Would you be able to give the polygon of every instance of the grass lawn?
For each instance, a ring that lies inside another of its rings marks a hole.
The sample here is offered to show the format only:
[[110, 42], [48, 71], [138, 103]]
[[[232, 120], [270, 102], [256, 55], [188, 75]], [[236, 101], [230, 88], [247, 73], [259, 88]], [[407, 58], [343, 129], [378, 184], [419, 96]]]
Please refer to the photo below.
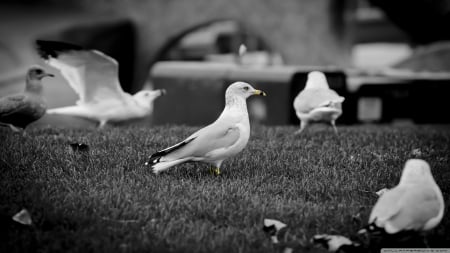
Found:
[[[42, 252], [273, 252], [273, 247], [262, 230], [263, 218], [274, 218], [291, 225], [290, 235], [304, 243], [317, 233], [332, 233], [350, 236], [365, 224], [371, 209], [377, 198], [372, 192], [397, 185], [404, 162], [409, 158], [418, 157], [430, 162], [434, 176], [444, 195], [446, 212], [440, 225], [426, 235], [431, 247], [450, 248], [450, 217], [448, 213], [450, 200], [450, 126], [339, 126], [340, 134], [337, 138], [330, 128], [310, 128], [302, 135], [295, 138], [292, 134], [298, 127], [275, 127], [253, 126], [249, 143], [243, 152], [223, 163], [221, 176], [210, 175], [208, 165], [200, 163], [183, 164], [156, 176], [143, 164], [153, 152], [182, 140], [198, 128], [181, 126], [162, 126], [151, 128], [110, 127], [100, 131], [95, 129], [28, 129], [25, 137], [0, 128], [0, 212], [3, 217], [12, 215], [24, 208], [30, 211], [34, 224], [31, 228], [3, 226], [0, 237], [0, 252], [36, 251]], [[67, 143], [76, 141], [89, 144], [89, 152], [74, 152]], [[351, 218], [357, 213], [361, 214], [362, 224]], [[314, 253], [323, 251], [313, 248]]]

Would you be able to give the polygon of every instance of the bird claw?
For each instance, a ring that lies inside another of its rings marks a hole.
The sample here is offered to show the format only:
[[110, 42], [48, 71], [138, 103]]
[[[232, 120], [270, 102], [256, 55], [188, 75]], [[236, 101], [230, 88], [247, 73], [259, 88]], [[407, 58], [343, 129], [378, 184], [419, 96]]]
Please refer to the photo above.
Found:
[[216, 176], [219, 176], [221, 173], [220, 168], [216, 168], [212, 167], [214, 168], [210, 168], [210, 173]]

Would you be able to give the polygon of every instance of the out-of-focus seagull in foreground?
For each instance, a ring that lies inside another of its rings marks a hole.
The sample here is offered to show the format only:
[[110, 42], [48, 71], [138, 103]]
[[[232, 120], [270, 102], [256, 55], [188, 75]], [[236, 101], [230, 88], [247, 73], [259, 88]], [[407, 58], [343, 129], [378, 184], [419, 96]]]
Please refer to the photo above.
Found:
[[47, 107], [46, 103], [42, 95], [43, 89], [41, 79], [48, 76], [53, 78], [53, 74], [48, 73], [38, 66], [33, 66], [27, 72], [25, 89], [23, 93], [15, 94], [0, 98], [0, 124], [9, 127], [16, 132], [20, 131], [33, 122], [41, 118], [45, 114]]
[[343, 97], [338, 95], [334, 90], [330, 89], [325, 76], [322, 72], [317, 71], [309, 72], [305, 88], [295, 97], [293, 104], [297, 117], [300, 119], [300, 129], [295, 133], [297, 134], [301, 133], [308, 124], [315, 122], [329, 122], [333, 127], [335, 133], [337, 133], [337, 129], [335, 125], [335, 121], [342, 113], [342, 102], [346, 99]]
[[432, 176], [429, 164], [425, 161], [420, 159], [411, 159], [406, 162], [398, 185], [381, 195], [373, 208], [369, 218], [369, 225], [364, 229], [360, 230], [360, 233], [382, 230], [389, 234], [395, 234], [404, 231], [413, 231], [422, 232], [432, 229], [438, 225], [443, 218], [444, 210], [444, 202], [442, 193]]
[[225, 108], [217, 120], [211, 124], [199, 130], [187, 138], [183, 141], [165, 149], [157, 152], [150, 156], [149, 161], [145, 164], [151, 166], [153, 172], [157, 174], [174, 166], [185, 162], [194, 161], [199, 161], [208, 163], [214, 166], [213, 171], [216, 175], [220, 174], [220, 167], [223, 161], [228, 158], [235, 155], [244, 149], [249, 139], [250, 131], [249, 119], [247, 110], [246, 99], [253, 95], [266, 95], [263, 91], [254, 89], [250, 84], [243, 82], [235, 82], [228, 87], [225, 93]]
[[326, 248], [329, 252], [366, 252], [363, 247], [363, 245], [358, 242], [351, 241], [349, 238], [339, 235], [318, 234], [320, 235], [316, 235], [310, 240], [315, 244], [319, 244]]
[[71, 87], [77, 94], [79, 98], [76, 105], [58, 108], [48, 109], [47, 114], [63, 114], [91, 119], [99, 122], [99, 128], [103, 127], [108, 121], [116, 122], [145, 117], [151, 114], [153, 110], [153, 100], [164, 94], [165, 90], [142, 90], [133, 95], [131, 95], [123, 91], [118, 80], [118, 65], [117, 61], [101, 52], [96, 50], [88, 50], [76, 45], [62, 42], [37, 40], [36, 47], [39, 54], [49, 65], [59, 70]]

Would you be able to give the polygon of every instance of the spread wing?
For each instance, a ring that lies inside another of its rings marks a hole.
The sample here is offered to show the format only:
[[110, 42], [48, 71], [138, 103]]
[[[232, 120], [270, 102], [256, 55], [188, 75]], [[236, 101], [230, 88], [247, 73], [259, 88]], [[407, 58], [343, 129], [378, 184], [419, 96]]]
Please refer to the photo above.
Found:
[[72, 88], [80, 97], [79, 103], [96, 103], [105, 100], [117, 100], [122, 101], [126, 95], [121, 88], [118, 78], [118, 63], [112, 58], [96, 50], [87, 50], [75, 45], [61, 42], [49, 41], [43, 41], [36, 41], [38, 53], [44, 58], [49, 65], [58, 69]]
[[294, 107], [296, 111], [303, 113], [307, 113], [316, 108], [321, 107], [334, 107], [337, 109], [341, 109], [341, 105], [344, 100], [344, 97], [339, 96], [334, 90], [330, 89], [303, 89], [297, 96], [294, 101]]

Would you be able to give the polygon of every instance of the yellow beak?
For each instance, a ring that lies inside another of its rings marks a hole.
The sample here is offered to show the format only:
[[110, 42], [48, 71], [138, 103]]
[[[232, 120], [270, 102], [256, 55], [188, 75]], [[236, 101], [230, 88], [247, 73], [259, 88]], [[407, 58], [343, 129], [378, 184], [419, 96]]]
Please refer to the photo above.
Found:
[[259, 90], [255, 90], [254, 93], [256, 95], [268, 96], [267, 95], [264, 91]]

